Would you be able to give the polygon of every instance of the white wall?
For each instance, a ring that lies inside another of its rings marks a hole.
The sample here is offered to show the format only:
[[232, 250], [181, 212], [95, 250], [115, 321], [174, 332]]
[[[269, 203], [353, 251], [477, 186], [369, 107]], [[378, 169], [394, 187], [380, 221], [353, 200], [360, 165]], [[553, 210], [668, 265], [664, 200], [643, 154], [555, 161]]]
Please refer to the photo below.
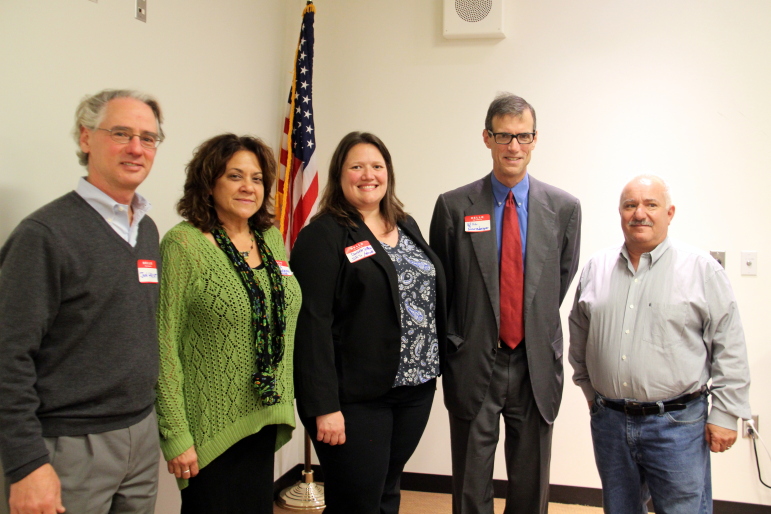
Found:
[[[426, 233], [436, 195], [479, 178], [490, 170], [490, 156], [481, 139], [485, 110], [497, 91], [506, 90], [522, 95], [534, 105], [538, 115], [539, 143], [530, 166], [531, 173], [580, 197], [584, 209], [582, 263], [594, 252], [622, 241], [616, 210], [619, 192], [629, 177], [649, 170], [670, 180], [678, 209], [670, 234], [705, 249], [727, 251], [727, 269], [739, 301], [746, 332], [753, 379], [751, 402], [762, 427], [771, 427], [770, 377], [771, 351], [764, 324], [771, 282], [771, 239], [763, 222], [769, 185], [767, 158], [771, 121], [770, 34], [767, 29], [771, 6], [766, 0], [705, 1], [540, 0], [536, 2], [504, 0], [506, 40], [445, 40], [442, 36], [442, 0], [318, 1], [314, 99], [320, 160], [325, 167], [338, 140], [350, 130], [370, 130], [385, 140], [395, 160], [398, 194]], [[579, 389], [570, 382], [571, 367], [565, 362], [567, 379], [562, 410], [555, 427], [551, 480], [556, 484], [599, 487], [591, 446], [586, 405]], [[743, 438], [730, 452], [713, 457], [714, 496], [718, 499], [771, 505], [771, 492], [758, 483], [750, 442]], [[406, 470], [450, 475], [449, 434], [444, 406], [436, 401], [427, 433]], [[760, 274], [756, 277], [739, 276], [739, 251], [758, 250]], [[504, 455], [499, 450], [495, 478], [505, 479]], [[562, 310], [566, 318], [573, 294], [572, 288]], [[771, 476], [771, 462], [765, 461], [766, 476]]]
[[[583, 258], [622, 239], [615, 212], [619, 190], [627, 178], [644, 170], [661, 174], [672, 183], [678, 209], [671, 234], [703, 248], [727, 251], [727, 266], [743, 315], [753, 375], [751, 401], [763, 427], [771, 423], [769, 403], [771, 354], [762, 326], [771, 272], [771, 245], [764, 226], [764, 196], [770, 181], [764, 169], [771, 119], [768, 21], [771, 7], [765, 0], [651, 2], [607, 0], [505, 0], [506, 40], [447, 41], [441, 37], [441, 0], [317, 0], [315, 83], [314, 99], [320, 164], [324, 169], [338, 140], [350, 130], [370, 130], [384, 139], [395, 159], [399, 195], [426, 233], [436, 195], [482, 176], [490, 170], [490, 158], [480, 139], [486, 107], [497, 91], [508, 90], [526, 97], [537, 109], [540, 136], [530, 172], [580, 197], [584, 208]], [[276, 148], [289, 82], [289, 69], [304, 0], [180, 0], [150, 1], [147, 25], [132, 19], [132, 1], [44, 0], [0, 1], [0, 113], [0, 243], [30, 211], [71, 189], [81, 174], [68, 133], [79, 97], [106, 87], [135, 87], [157, 94], [165, 110], [167, 139], [159, 150], [153, 172], [140, 191], [154, 203], [153, 215], [162, 233], [178, 221], [173, 206], [181, 191], [183, 168], [197, 143], [222, 131], [257, 133]], [[555, 426], [552, 483], [598, 488], [583, 397], [568, 379], [561, 413]], [[729, 453], [713, 457], [714, 496], [718, 499], [771, 505], [771, 494], [758, 483], [748, 440], [740, 440]], [[427, 432], [406, 470], [450, 475], [449, 436], [445, 410], [438, 396]], [[277, 458], [277, 475], [301, 461], [302, 438], [298, 435]], [[179, 500], [173, 482], [163, 472], [158, 512], [173, 512]], [[756, 277], [739, 276], [739, 251], [758, 250], [760, 274]], [[502, 455], [498, 453], [496, 478], [505, 478]]]
[[[148, 0], [148, 23], [141, 23], [133, 18], [133, 0], [99, 0], [97, 4], [87, 0], [0, 0], [0, 111], [3, 121], [0, 127], [0, 243], [4, 242], [17, 223], [33, 210], [72, 189], [83, 172], [74, 155], [76, 147], [69, 135], [76, 106], [82, 96], [107, 88], [137, 88], [156, 95], [164, 109], [166, 140], [159, 148], [152, 173], [139, 191], [153, 202], [152, 215], [162, 234], [179, 221], [173, 206], [181, 194], [185, 166], [196, 146], [208, 137], [227, 131], [259, 135], [272, 147], [277, 148], [290, 79], [289, 71], [293, 51], [286, 45], [286, 6], [280, 1], [260, 0]], [[158, 513], [178, 511], [179, 495], [175, 483], [162, 466]], [[302, 460], [297, 437], [276, 456], [277, 477]], [[296, 40], [299, 23], [291, 26]]]

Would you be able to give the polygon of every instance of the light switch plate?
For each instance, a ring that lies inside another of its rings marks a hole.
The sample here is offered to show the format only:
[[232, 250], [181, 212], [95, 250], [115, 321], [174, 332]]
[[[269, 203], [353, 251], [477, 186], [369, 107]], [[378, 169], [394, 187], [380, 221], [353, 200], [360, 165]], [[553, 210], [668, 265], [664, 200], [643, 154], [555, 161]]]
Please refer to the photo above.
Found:
[[135, 18], [140, 21], [146, 22], [147, 8], [147, 0], [136, 0], [136, 9]]
[[742, 251], [741, 254], [741, 275], [746, 276], [753, 276], [757, 275], [757, 251]]
[[717, 260], [724, 269], [725, 269], [725, 251], [710, 251], [710, 255]]

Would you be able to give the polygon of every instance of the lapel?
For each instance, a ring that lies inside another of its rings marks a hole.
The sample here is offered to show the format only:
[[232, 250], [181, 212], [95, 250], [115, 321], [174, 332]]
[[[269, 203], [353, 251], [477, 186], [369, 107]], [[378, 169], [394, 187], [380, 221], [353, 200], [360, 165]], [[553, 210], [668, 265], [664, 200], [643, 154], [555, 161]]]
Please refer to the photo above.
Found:
[[541, 182], [535, 179], [530, 174], [530, 184], [528, 210], [527, 244], [525, 269], [524, 300], [524, 314], [526, 318], [534, 299], [543, 270], [545, 261], [549, 256], [550, 250], [553, 246], [555, 236], [556, 214], [549, 205], [548, 199]]
[[[486, 214], [490, 216], [491, 231], [479, 232], [469, 234], [479, 268], [480, 268], [486, 290], [498, 321], [499, 307], [499, 275], [496, 237], [493, 206], [493, 196], [490, 175], [486, 175], [481, 181], [481, 188], [469, 194], [470, 205], [464, 210], [464, 216]], [[465, 223], [462, 228], [465, 230]]]
[[360, 220], [356, 220], [357, 225], [354, 227], [348, 227], [349, 237], [353, 244], [364, 241], [368, 241], [374, 250], [376, 254], [368, 258], [381, 268], [388, 278], [392, 300], [394, 305], [397, 316], [399, 316], [401, 307], [399, 303], [398, 283], [398, 279], [395, 268], [388, 255], [376, 237], [369, 229], [364, 222]]

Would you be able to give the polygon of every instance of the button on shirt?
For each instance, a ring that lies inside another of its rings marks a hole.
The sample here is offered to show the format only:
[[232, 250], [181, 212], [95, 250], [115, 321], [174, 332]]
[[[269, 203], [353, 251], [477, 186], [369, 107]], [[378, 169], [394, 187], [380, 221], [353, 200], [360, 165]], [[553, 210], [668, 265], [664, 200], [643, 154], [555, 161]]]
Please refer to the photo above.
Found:
[[90, 183], [83, 177], [79, 182], [76, 191], [84, 200], [102, 216], [116, 233], [133, 247], [136, 246], [139, 223], [151, 208], [150, 204], [144, 197], [135, 193], [132, 201], [133, 215], [133, 221], [129, 226], [129, 206], [117, 202], [98, 188]]
[[587, 400], [593, 400], [595, 391], [611, 399], [629, 399], [646, 402], [664, 400], [696, 391], [712, 378], [713, 396], [709, 423], [736, 430], [736, 418], [749, 418], [749, 373], [744, 335], [736, 302], [724, 268], [705, 253], [667, 238], [651, 252], [642, 254], [636, 271], [624, 246], [603, 252], [591, 258], [583, 270], [570, 316], [570, 361], [574, 369], [573, 381], [582, 388]]
[[501, 183], [492, 173], [491, 175], [492, 189], [493, 191], [494, 213], [498, 254], [498, 262], [500, 262], [503, 218], [505, 202], [510, 190], [513, 194], [516, 205], [519, 222], [522, 247], [522, 253], [523, 263], [525, 263], [528, 217], [529, 175], [525, 173], [525, 177], [517, 184], [513, 188], [509, 188]]

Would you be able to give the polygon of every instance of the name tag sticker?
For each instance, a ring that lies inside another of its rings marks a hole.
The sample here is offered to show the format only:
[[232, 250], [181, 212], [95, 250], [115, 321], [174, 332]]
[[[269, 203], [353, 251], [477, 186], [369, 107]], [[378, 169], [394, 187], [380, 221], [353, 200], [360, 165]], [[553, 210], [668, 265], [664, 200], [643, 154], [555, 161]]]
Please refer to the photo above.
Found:
[[291, 276], [294, 274], [291, 270], [287, 261], [284, 261], [276, 260], [276, 262], [279, 268], [281, 276]]
[[345, 248], [345, 252], [346, 256], [351, 263], [354, 263], [358, 261], [371, 256], [375, 254], [375, 251], [372, 246], [368, 241], [363, 241], [356, 244]]
[[158, 271], [156, 261], [152, 260], [137, 260], [139, 283], [158, 283]]
[[465, 232], [485, 232], [491, 230], [490, 219], [490, 214], [485, 214], [481, 215], [473, 215], [464, 217], [465, 223]]

